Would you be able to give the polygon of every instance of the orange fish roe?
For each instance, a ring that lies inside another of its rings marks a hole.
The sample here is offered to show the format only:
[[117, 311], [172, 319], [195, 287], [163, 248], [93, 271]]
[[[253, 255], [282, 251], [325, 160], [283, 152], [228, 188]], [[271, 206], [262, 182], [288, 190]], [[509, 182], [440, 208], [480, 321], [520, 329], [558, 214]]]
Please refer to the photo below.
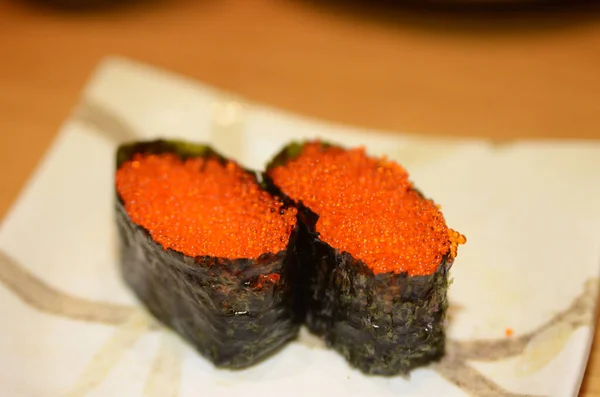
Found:
[[280, 275], [276, 273], [269, 273], [271, 274], [263, 275], [259, 275], [258, 279], [254, 287], [259, 289], [262, 288], [266, 284], [264, 283], [269, 283], [276, 284], [280, 279]]
[[299, 156], [282, 165], [269, 170], [269, 175], [285, 194], [296, 200], [300, 200], [320, 216], [316, 226], [321, 239], [340, 251], [346, 251], [369, 266], [375, 274], [391, 272], [397, 273], [406, 272], [410, 275], [426, 275], [434, 272], [445, 254], [455, 257], [458, 245], [467, 242], [464, 236], [446, 226], [443, 215], [433, 201], [422, 198], [413, 187], [406, 170], [397, 163], [388, 160], [368, 157], [363, 148], [347, 150], [333, 146], [326, 147], [318, 142], [308, 142], [303, 148]]
[[137, 155], [132, 160], [123, 164], [116, 172], [116, 188], [132, 221], [148, 230], [155, 241], [163, 246], [193, 257], [206, 255], [231, 259], [246, 258], [254, 259], [265, 253], [276, 253], [286, 248], [290, 234], [296, 223], [296, 208], [282, 209], [282, 202], [263, 191], [253, 178], [234, 162], [222, 164], [215, 158], [191, 158], [183, 161], [173, 154]]

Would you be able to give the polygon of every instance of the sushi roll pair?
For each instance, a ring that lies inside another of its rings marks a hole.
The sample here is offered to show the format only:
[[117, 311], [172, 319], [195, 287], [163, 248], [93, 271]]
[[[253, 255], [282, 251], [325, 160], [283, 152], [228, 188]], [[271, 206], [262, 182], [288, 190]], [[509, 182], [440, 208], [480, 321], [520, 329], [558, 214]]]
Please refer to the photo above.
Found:
[[320, 142], [288, 145], [268, 165], [262, 184], [253, 173], [204, 146], [168, 141], [152, 141], [123, 146], [118, 150], [116, 179], [117, 207], [123, 277], [139, 298], [158, 319], [177, 331], [218, 367], [243, 368], [258, 362], [295, 337], [302, 322], [313, 332], [324, 337], [328, 344], [364, 373], [385, 375], [402, 374], [443, 354], [445, 337], [443, 323], [447, 305], [448, 272], [456, 254], [457, 245], [465, 242], [463, 236], [448, 228], [437, 206], [414, 189], [405, 170], [394, 162], [368, 157], [362, 149], [348, 150]]

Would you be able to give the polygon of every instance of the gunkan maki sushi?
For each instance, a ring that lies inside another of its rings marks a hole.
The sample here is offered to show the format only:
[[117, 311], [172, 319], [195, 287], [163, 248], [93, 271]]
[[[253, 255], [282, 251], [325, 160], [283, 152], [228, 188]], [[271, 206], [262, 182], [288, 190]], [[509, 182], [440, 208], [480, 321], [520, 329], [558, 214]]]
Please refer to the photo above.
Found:
[[159, 140], [133, 143], [119, 147], [117, 154], [116, 187], [116, 211], [120, 239], [121, 271], [126, 282], [154, 316], [175, 330], [194, 345], [198, 351], [219, 367], [240, 368], [250, 366], [276, 350], [297, 335], [300, 320], [294, 310], [292, 283], [297, 263], [295, 245], [297, 233], [296, 208], [284, 206], [282, 201], [266, 192], [257, 181], [256, 175], [205, 146], [176, 141]]
[[438, 206], [431, 200], [424, 197], [413, 185], [406, 170], [398, 164], [385, 158], [369, 157], [363, 148], [349, 149], [317, 141], [289, 144], [268, 165], [266, 173], [270, 189], [296, 204], [299, 210], [300, 230], [299, 244], [303, 247], [302, 265], [304, 289], [301, 293], [306, 305], [305, 321], [311, 331], [324, 337], [327, 343], [345, 357], [351, 364], [365, 373], [385, 375], [406, 374], [414, 367], [424, 364], [443, 356], [445, 343], [444, 320], [447, 308], [447, 294], [449, 270], [457, 253], [457, 245], [467, 242], [464, 236], [448, 227]]

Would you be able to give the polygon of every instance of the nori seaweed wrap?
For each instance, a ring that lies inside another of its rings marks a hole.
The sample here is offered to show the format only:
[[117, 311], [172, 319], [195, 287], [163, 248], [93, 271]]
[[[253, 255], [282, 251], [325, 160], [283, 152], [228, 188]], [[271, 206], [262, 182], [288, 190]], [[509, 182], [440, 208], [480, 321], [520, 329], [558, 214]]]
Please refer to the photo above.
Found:
[[449, 271], [455, 257], [457, 245], [466, 242], [465, 237], [446, 227], [443, 217], [437, 206], [413, 187], [405, 170], [394, 162], [367, 157], [363, 149], [346, 150], [340, 147], [317, 141], [289, 144], [268, 164], [265, 181], [272, 192], [297, 205], [300, 219], [298, 244], [301, 248], [302, 290], [297, 290], [305, 304], [303, 315], [307, 326], [313, 333], [323, 336], [327, 344], [344, 356], [351, 365], [368, 374], [387, 375], [407, 374], [411, 369], [441, 357], [444, 353], [445, 339], [444, 320], [448, 304], [447, 295]]
[[[153, 315], [193, 344], [199, 352], [218, 366], [235, 369], [247, 367], [266, 357], [296, 337], [301, 319], [295, 314], [292, 284], [297, 266], [296, 240], [297, 236], [296, 209], [286, 207], [281, 201], [267, 193], [257, 181], [255, 174], [240, 167], [206, 146], [177, 141], [156, 140], [129, 144], [117, 148], [116, 211], [120, 245], [120, 267], [125, 281]], [[255, 232], [235, 224], [237, 217], [254, 226]], [[270, 253], [264, 239], [280, 239], [269, 244], [279, 248]], [[200, 254], [212, 244], [219, 255]], [[245, 257], [236, 257], [235, 249], [255, 253]], [[240, 185], [230, 189], [228, 182], [241, 179]], [[195, 181], [196, 174], [208, 174], [203, 180]], [[247, 209], [235, 205], [241, 200], [248, 204]], [[261, 209], [267, 214], [252, 212], [252, 207]], [[203, 194], [203, 189], [211, 189], [209, 194]], [[219, 200], [230, 202], [221, 206]]]

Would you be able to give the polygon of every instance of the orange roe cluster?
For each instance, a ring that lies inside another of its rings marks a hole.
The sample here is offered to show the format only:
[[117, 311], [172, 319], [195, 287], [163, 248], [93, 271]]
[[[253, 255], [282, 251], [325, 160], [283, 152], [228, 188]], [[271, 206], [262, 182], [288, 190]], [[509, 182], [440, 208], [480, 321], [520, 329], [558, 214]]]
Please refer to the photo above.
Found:
[[212, 256], [232, 259], [243, 258], [254, 259], [265, 253], [276, 253], [286, 248], [291, 233], [296, 224], [296, 208], [283, 208], [283, 203], [262, 190], [253, 177], [234, 162], [224, 164], [215, 158], [191, 158], [183, 161], [174, 154], [148, 155], [137, 154], [116, 171], [116, 188], [132, 221], [148, 230], [154, 240], [166, 249], [170, 248], [189, 256]]
[[320, 216], [316, 226], [321, 239], [340, 251], [346, 251], [369, 266], [375, 274], [392, 272], [397, 273], [406, 272], [410, 275], [425, 275], [433, 273], [441, 262], [443, 255], [456, 256], [458, 245], [466, 243], [466, 237], [447, 227], [443, 215], [433, 201], [422, 197], [414, 188], [405, 169], [393, 161], [369, 157], [362, 148], [348, 150], [315, 142], [305, 144], [299, 155], [286, 163], [269, 170], [269, 175], [285, 194], [297, 201], [301, 201]]

